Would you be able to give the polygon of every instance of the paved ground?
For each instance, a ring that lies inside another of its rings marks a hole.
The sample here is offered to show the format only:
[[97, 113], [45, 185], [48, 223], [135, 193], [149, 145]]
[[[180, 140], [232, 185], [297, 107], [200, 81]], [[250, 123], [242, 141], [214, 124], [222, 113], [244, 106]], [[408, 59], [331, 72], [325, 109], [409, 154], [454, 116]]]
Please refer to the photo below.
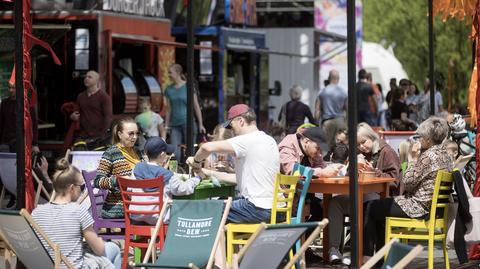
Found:
[[[450, 266], [451, 269], [470, 268], [468, 269], [479, 268], [480, 261], [472, 261], [466, 264], [460, 265], [458, 261], [454, 250], [449, 250]], [[406, 267], [408, 269], [426, 269], [428, 266], [428, 253], [424, 250], [415, 260]], [[445, 268], [444, 260], [443, 256], [443, 252], [440, 248], [436, 248], [434, 255], [434, 268], [437, 269]], [[311, 269], [330, 268], [348, 268], [347, 266], [343, 266], [337, 265], [334, 266], [327, 264], [316, 263], [306, 267]]]

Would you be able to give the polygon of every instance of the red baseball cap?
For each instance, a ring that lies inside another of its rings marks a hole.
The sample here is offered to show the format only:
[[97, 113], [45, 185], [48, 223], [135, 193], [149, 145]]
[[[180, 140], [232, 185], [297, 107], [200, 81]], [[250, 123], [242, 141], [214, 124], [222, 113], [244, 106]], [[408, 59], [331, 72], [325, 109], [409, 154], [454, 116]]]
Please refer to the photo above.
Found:
[[250, 107], [244, 104], [238, 104], [231, 107], [228, 112], [227, 121], [224, 122], [223, 125], [224, 128], [230, 128], [231, 121], [235, 118], [241, 115], [250, 111]]

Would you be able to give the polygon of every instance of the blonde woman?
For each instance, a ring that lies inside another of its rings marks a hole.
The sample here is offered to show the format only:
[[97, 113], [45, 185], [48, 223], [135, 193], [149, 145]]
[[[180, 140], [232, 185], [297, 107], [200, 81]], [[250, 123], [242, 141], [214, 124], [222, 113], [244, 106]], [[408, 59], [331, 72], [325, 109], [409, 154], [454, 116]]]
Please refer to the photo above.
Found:
[[[85, 188], [85, 183], [81, 173], [76, 167], [70, 165], [66, 159], [62, 158], [57, 163], [57, 170], [53, 177], [53, 186], [56, 192], [56, 196], [52, 202], [38, 206], [32, 213], [33, 218], [52, 241], [60, 246], [60, 250], [76, 268], [111, 268], [120, 269], [121, 265], [121, 258], [119, 246], [111, 242], [104, 242], [95, 232], [93, 228], [93, 220], [88, 208], [76, 203]], [[55, 252], [42, 240], [43, 244], [49, 252], [52, 258]], [[83, 241], [85, 241], [91, 251], [84, 248]]]
[[[378, 135], [367, 123], [360, 123], [357, 128], [357, 146], [359, 153], [359, 172], [368, 171], [374, 171], [377, 177], [388, 177], [401, 179], [400, 168], [400, 162], [398, 157], [394, 150], [383, 140]], [[351, 260], [343, 257], [339, 250], [342, 235], [340, 227], [343, 227], [344, 219], [344, 215], [349, 214], [349, 196], [345, 195], [338, 195], [333, 198], [329, 204], [328, 217], [330, 223], [328, 228], [329, 238], [329, 255], [331, 263], [340, 262], [349, 265]], [[364, 197], [364, 203], [379, 198], [377, 193], [369, 194]], [[363, 165], [360, 165], [360, 159], [365, 160]]]
[[[175, 151], [175, 155], [178, 160], [181, 156], [181, 151], [179, 145], [186, 143], [187, 115], [187, 90], [186, 79], [184, 75], [182, 66], [178, 64], [174, 64], [169, 67], [168, 72], [170, 79], [174, 82], [165, 89], [165, 96], [164, 100], [166, 105], [165, 126], [170, 130], [170, 144], [176, 147]], [[193, 104], [194, 108], [194, 112], [196, 116], [200, 133], [206, 133], [205, 129], [203, 125], [203, 119], [198, 100], [197, 92], [194, 92]], [[196, 125], [194, 120], [194, 138], [196, 137], [197, 131]]]

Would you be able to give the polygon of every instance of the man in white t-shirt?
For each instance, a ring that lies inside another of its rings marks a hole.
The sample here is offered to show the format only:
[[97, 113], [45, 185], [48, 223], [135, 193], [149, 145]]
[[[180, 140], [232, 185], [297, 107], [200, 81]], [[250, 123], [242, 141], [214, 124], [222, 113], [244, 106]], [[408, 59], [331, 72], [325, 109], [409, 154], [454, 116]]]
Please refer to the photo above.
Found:
[[222, 153], [228, 153], [235, 156], [235, 174], [231, 174], [203, 169], [206, 175], [213, 176], [222, 181], [236, 183], [240, 197], [233, 201], [228, 218], [228, 222], [239, 223], [257, 223], [270, 220], [270, 214], [273, 201], [273, 196], [275, 176], [279, 171], [280, 167], [279, 153], [277, 145], [274, 139], [257, 128], [255, 112], [244, 104], [237, 104], [229, 109], [227, 120], [224, 124], [224, 128], [231, 128], [236, 136], [228, 140], [211, 142], [206, 143], [201, 146], [195, 156], [187, 158], [187, 163], [193, 167], [198, 169], [203, 161], [213, 152]]

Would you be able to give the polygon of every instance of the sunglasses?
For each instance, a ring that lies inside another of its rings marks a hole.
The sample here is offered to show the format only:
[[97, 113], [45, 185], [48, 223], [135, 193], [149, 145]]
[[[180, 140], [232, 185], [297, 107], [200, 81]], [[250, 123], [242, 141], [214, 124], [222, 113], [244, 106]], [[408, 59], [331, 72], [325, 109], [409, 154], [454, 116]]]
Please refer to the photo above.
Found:
[[83, 192], [84, 192], [85, 188], [86, 188], [86, 184], [85, 183], [81, 184], [80, 185], [78, 184], [72, 184], [79, 187], [80, 187], [80, 191]]
[[130, 137], [132, 137], [136, 135], [137, 136], [138, 136], [142, 133], [138, 132], [130, 131], [132, 132], [125, 133]]

